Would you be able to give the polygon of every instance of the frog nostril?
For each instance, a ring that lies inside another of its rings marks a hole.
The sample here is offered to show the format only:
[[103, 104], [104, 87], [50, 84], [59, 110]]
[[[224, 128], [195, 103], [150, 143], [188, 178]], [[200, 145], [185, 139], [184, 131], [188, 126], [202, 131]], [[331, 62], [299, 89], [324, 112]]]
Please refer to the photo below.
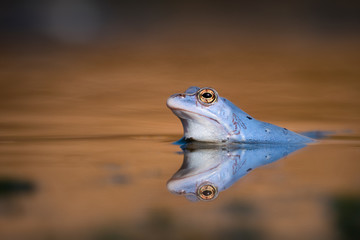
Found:
[[182, 98], [185, 98], [185, 94], [181, 93], [176, 93], [178, 94], [174, 94], [169, 97], [172, 98], [180, 98], [178, 97]]

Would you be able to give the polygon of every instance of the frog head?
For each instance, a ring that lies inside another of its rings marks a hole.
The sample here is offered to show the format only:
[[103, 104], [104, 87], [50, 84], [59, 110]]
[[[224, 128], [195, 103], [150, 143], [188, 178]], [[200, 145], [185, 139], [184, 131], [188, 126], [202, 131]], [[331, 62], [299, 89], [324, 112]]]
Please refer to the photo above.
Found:
[[231, 102], [224, 98], [220, 97], [215, 89], [208, 87], [201, 88], [197, 87], [190, 87], [183, 93], [174, 94], [168, 98], [167, 105], [181, 121], [183, 126], [185, 140], [191, 140], [207, 142], [224, 142], [228, 141], [231, 135], [230, 133], [234, 131], [233, 116], [233, 111], [236, 107]]

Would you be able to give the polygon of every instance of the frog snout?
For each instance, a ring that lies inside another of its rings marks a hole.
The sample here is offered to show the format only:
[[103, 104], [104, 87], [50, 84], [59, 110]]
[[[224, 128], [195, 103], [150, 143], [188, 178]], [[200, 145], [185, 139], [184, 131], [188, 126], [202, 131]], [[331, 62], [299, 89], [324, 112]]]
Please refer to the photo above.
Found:
[[167, 104], [166, 102], [167, 107], [173, 109], [171, 108], [176, 108], [177, 105], [180, 105], [178, 103], [180, 99], [181, 99], [185, 98], [185, 94], [175, 94], [171, 95], [167, 100]]
[[178, 97], [181, 98], [185, 98], [186, 94], [182, 93], [176, 93], [178, 94], [174, 94], [170, 96], [170, 98], [173, 97], [174, 98]]

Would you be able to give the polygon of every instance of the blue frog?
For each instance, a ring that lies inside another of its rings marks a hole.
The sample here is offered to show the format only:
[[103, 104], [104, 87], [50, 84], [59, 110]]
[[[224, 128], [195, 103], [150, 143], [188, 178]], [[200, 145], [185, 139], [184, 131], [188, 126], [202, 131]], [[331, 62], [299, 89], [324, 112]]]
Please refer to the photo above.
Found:
[[284, 144], [289, 144], [310, 143], [315, 141], [308, 137], [278, 126], [272, 124], [257, 120], [245, 112], [240, 109], [228, 100], [220, 96], [215, 89], [208, 87], [203, 88], [195, 87], [190, 87], [183, 93], [175, 94], [169, 97], [167, 101], [167, 105], [177, 117], [179, 117], [183, 125], [184, 133], [182, 140], [187, 141], [195, 140], [193, 141], [220, 143], [261, 143]]

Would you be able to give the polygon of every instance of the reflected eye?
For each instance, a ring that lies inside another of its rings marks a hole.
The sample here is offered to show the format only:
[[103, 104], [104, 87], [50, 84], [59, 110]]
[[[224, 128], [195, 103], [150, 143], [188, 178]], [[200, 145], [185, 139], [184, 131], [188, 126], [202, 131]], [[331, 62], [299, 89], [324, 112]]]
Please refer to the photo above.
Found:
[[214, 186], [210, 184], [207, 184], [203, 185], [198, 188], [197, 195], [200, 200], [203, 200], [207, 201], [212, 200], [217, 197], [217, 188]]
[[208, 104], [214, 103], [217, 99], [217, 95], [215, 91], [209, 88], [207, 88], [200, 90], [198, 93], [198, 98], [200, 102]]

